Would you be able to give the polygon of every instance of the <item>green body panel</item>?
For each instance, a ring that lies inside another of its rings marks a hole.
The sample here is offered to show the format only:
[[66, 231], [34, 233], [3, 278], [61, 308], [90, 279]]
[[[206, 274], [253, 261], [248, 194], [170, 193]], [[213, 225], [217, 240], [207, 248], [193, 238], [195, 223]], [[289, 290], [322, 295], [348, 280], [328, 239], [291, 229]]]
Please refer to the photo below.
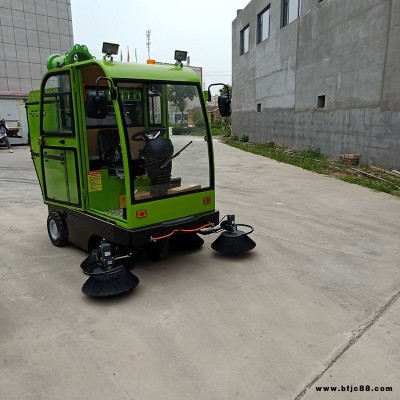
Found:
[[52, 200], [69, 203], [76, 205], [80, 204], [78, 194], [79, 193], [76, 167], [76, 159], [74, 151], [69, 149], [58, 148], [58, 149], [45, 147], [43, 150], [43, 168], [46, 198], [51, 201]]
[[40, 135], [40, 104], [39, 106], [40, 98], [40, 90], [36, 90], [30, 92], [28, 96], [27, 103], [27, 115], [29, 126], [29, 134], [31, 150], [32, 157], [37, 175], [40, 186], [43, 194], [43, 177], [41, 165], [40, 152], [40, 146], [38, 142], [38, 138]]
[[60, 159], [53, 159], [50, 157], [55, 157], [64, 159], [64, 150], [47, 149], [43, 149], [44, 175], [45, 179], [45, 183], [46, 197], [51, 200], [54, 200], [64, 202], [68, 202], [69, 198], [68, 191], [68, 184], [67, 175], [65, 161], [61, 161]]
[[[167, 198], [135, 205], [131, 206], [128, 213], [128, 227], [141, 227], [158, 223], [170, 220], [177, 219], [193, 215], [204, 213], [215, 209], [215, 205], [214, 190], [197, 193], [187, 194], [175, 197]], [[138, 218], [136, 213], [142, 210], [146, 210], [147, 216], [144, 218]], [[203, 199], [206, 197], [211, 197], [211, 204], [203, 204]]]
[[93, 187], [92, 188], [89, 182], [89, 207], [94, 210], [103, 211], [111, 210], [120, 208], [120, 197], [118, 196], [123, 196], [125, 193], [125, 181], [114, 176], [110, 176], [107, 170], [103, 169], [95, 172], [99, 172], [98, 176], [95, 183], [100, 182], [101, 186]]
[[79, 204], [79, 196], [78, 175], [76, 169], [76, 159], [74, 151], [65, 150], [66, 165], [66, 169], [68, 182], [67, 186], [69, 195], [69, 202], [73, 204]]

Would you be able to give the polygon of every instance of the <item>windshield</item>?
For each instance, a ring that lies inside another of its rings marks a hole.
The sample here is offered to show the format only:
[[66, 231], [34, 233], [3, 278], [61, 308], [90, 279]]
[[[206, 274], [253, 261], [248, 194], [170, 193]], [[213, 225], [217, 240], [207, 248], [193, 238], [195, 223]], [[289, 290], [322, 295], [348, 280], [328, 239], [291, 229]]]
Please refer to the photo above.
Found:
[[203, 110], [200, 100], [201, 93], [195, 85], [187, 84], [173, 84], [153, 82], [128, 82], [124, 81], [117, 84], [126, 127], [130, 159], [132, 185], [134, 192], [133, 201], [140, 201], [185, 193], [210, 188], [210, 164], [208, 152], [208, 144], [206, 140], [206, 124]]

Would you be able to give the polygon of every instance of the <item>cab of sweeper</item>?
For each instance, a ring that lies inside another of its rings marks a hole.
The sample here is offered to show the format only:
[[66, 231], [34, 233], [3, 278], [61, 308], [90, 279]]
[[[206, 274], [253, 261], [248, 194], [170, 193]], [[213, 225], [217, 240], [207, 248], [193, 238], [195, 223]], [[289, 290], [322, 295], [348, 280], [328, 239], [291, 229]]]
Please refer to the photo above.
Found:
[[168, 65], [152, 65], [115, 62], [112, 58], [112, 50], [105, 50], [105, 57], [101, 60], [94, 59], [84, 46], [76, 45], [72, 54], [50, 57], [48, 64], [49, 72], [44, 76], [40, 91], [30, 93], [28, 112], [30, 126], [32, 154], [46, 203], [86, 211], [113, 220], [118, 225], [130, 228], [150, 225], [204, 213], [213, 213], [215, 209], [213, 152], [209, 125], [201, 83], [195, 71], [182, 65], [182, 52], [176, 53], [176, 63]]

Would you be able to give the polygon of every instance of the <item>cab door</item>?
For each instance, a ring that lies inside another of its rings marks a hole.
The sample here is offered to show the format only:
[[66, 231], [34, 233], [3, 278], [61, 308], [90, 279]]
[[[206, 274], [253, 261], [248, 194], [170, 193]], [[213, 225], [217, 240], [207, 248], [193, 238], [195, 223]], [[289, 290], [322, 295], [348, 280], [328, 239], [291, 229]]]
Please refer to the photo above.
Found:
[[73, 100], [71, 85], [70, 70], [48, 74], [42, 84], [41, 100], [40, 141], [40, 158], [42, 166], [44, 198], [46, 202], [60, 203], [74, 207], [81, 208], [82, 204], [79, 177], [79, 171], [78, 142], [74, 125]]

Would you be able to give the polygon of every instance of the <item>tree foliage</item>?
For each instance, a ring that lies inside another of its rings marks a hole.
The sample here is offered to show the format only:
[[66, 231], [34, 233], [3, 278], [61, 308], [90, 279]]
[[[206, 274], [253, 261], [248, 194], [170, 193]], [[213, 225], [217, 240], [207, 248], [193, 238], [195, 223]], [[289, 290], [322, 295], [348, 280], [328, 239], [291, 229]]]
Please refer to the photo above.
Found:
[[228, 88], [229, 92], [229, 95], [232, 96], [232, 86], [230, 84], [226, 84], [226, 86], [222, 86], [219, 90], [219, 94], [222, 95], [228, 95], [227, 89], [225, 88], [227, 87]]
[[194, 125], [198, 127], [204, 128], [205, 127], [205, 123], [203, 113], [201, 108], [198, 108], [191, 110], [191, 119]]
[[169, 87], [168, 100], [181, 112], [182, 116], [181, 122], [183, 119], [183, 114], [187, 107], [188, 100], [193, 100], [196, 94], [196, 89], [194, 86], [182, 85], [172, 85]]

